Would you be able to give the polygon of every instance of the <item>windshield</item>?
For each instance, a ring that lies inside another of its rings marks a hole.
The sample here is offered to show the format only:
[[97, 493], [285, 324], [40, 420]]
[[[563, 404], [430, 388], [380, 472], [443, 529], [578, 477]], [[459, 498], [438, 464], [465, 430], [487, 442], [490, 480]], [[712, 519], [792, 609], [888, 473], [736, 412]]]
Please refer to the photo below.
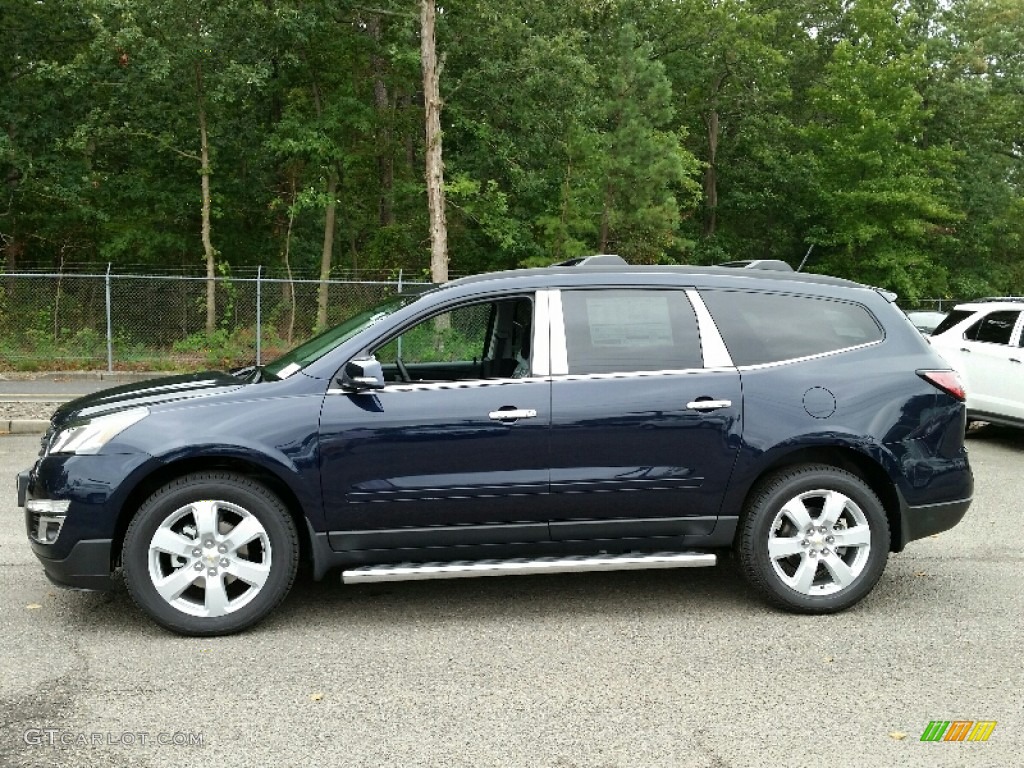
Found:
[[283, 379], [292, 375], [329, 352], [358, 333], [383, 319], [411, 301], [408, 296], [390, 299], [374, 307], [356, 315], [336, 326], [325, 331], [287, 353], [263, 368], [263, 373], [269, 377]]

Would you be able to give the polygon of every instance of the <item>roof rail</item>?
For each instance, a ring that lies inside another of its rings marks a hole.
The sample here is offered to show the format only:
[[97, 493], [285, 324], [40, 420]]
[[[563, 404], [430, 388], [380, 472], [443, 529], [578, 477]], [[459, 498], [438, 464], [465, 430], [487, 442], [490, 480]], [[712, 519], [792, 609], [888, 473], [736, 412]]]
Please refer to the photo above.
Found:
[[1024, 302], [1024, 297], [1018, 296], [1002, 296], [998, 297], [985, 297], [972, 300], [973, 303], [986, 302]]
[[628, 264], [621, 256], [613, 254], [596, 254], [590, 256], [580, 257], [567, 260], [550, 265], [553, 266], [576, 266], [615, 265], [620, 266]]
[[753, 260], [741, 260], [722, 263], [716, 266], [737, 268], [792, 272], [793, 268], [785, 261], [772, 259], [755, 259]]

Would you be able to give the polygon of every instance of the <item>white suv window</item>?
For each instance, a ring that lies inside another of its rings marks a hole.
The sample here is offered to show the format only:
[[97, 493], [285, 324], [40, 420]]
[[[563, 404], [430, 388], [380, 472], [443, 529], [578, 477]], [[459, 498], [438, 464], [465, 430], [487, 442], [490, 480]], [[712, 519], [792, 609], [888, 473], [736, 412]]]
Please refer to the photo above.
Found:
[[996, 311], [987, 315], [970, 327], [964, 334], [964, 338], [972, 341], [1006, 345], [1010, 344], [1013, 330], [1020, 315], [1020, 311]]

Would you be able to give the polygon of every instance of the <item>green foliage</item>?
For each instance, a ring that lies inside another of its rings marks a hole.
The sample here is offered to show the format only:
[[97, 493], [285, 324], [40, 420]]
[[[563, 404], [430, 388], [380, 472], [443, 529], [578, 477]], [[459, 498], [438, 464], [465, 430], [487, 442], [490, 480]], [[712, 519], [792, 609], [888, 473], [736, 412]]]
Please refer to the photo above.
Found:
[[[465, 0], [438, 13], [451, 270], [454, 274], [545, 263], [604, 250], [647, 263], [766, 257], [798, 262], [813, 244], [809, 268], [876, 283], [912, 298], [1024, 292], [1024, 139], [1024, 6], [1017, 0], [854, 0], [824, 3], [749, 0], [608, 0], [567, 3]], [[429, 264], [416, 4], [387, 0], [371, 4], [322, 0], [0, 0], [0, 267], [40, 266], [58, 270], [94, 262], [121, 271], [199, 270], [202, 262], [198, 107], [205, 106], [210, 149], [213, 239], [219, 262], [233, 270], [259, 265], [280, 271], [286, 250], [293, 272], [318, 275], [329, 208], [334, 209], [333, 271], [370, 268], [418, 274]], [[85, 308], [66, 306], [53, 317], [28, 319], [38, 345], [68, 344], [64, 319]], [[183, 353], [230, 359], [236, 342], [230, 334]], [[234, 318], [230, 294], [219, 298], [218, 319]], [[11, 353], [27, 336], [3, 340]]]

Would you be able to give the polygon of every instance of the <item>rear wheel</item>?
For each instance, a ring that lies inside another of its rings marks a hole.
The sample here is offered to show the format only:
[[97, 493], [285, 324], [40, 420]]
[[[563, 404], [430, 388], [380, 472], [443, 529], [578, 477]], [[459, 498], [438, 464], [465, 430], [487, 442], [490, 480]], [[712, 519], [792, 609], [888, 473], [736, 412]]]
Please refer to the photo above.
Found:
[[298, 539], [293, 520], [279, 499], [260, 483], [231, 473], [212, 472], [189, 475], [165, 485], [144, 503], [127, 529], [122, 552], [123, 575], [129, 591], [138, 606], [162, 626], [186, 635], [217, 635], [235, 633], [258, 622], [283, 600], [294, 581], [298, 562]]
[[887, 561], [890, 539], [887, 516], [879, 499], [861, 479], [850, 473], [828, 465], [805, 465], [784, 470], [765, 479], [753, 494], [743, 516], [737, 540], [737, 552], [743, 573], [749, 582], [770, 601], [787, 609], [804, 613], [829, 613], [844, 610], [865, 597], [878, 581]]

